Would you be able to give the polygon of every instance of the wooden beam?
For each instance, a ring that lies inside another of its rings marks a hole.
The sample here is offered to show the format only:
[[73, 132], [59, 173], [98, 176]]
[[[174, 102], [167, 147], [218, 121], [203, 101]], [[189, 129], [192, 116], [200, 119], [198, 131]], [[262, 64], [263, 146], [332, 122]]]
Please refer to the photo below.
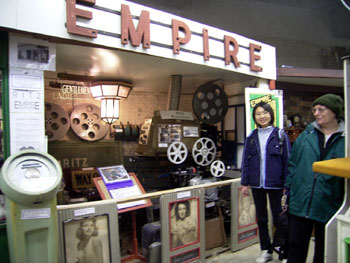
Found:
[[107, 204], [117, 204], [146, 199], [159, 198], [161, 195], [170, 194], [198, 189], [205, 189], [215, 187], [220, 187], [231, 184], [232, 182], [241, 181], [241, 178], [232, 179], [211, 183], [202, 184], [198, 185], [184, 187], [166, 190], [149, 193], [144, 194], [135, 196], [127, 197], [129, 198], [113, 199], [97, 201], [66, 205], [60, 205], [56, 207], [58, 211], [62, 210], [71, 209], [80, 209], [85, 207], [89, 207], [95, 205], [97, 206]]
[[280, 77], [297, 77], [318, 78], [338, 78], [342, 79], [344, 76], [343, 70], [324, 69], [310, 68], [285, 67], [280, 67], [278, 68], [277, 69], [277, 78]]

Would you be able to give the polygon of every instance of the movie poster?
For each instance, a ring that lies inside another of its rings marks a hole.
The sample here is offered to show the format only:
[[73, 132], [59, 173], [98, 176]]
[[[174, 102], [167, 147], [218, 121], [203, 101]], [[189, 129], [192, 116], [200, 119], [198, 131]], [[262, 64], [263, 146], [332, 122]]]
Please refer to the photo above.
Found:
[[257, 127], [253, 119], [252, 113], [255, 105], [259, 102], [264, 101], [270, 104], [275, 113], [275, 117], [274, 126], [278, 127], [283, 128], [283, 90], [273, 90], [258, 88], [245, 88], [245, 95], [246, 117], [246, 134], [247, 136]]

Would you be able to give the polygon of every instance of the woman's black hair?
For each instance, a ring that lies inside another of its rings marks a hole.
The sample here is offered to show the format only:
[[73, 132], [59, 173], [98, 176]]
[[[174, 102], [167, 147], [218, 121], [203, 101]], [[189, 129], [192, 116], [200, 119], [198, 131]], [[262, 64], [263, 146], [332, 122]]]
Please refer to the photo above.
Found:
[[273, 126], [274, 125], [274, 121], [275, 117], [274, 116], [274, 112], [271, 106], [267, 102], [261, 101], [254, 106], [252, 116], [254, 121], [259, 128], [261, 126], [256, 122], [255, 117], [255, 113], [258, 107], [261, 107], [270, 114], [271, 119], [269, 124]]
[[181, 219], [179, 217], [178, 208], [180, 204], [184, 204], [186, 207], [186, 213], [185, 217], [191, 216], [190, 215], [190, 204], [188, 200], [183, 200], [185, 201], [180, 201], [175, 204], [175, 212], [176, 220], [177, 220]]

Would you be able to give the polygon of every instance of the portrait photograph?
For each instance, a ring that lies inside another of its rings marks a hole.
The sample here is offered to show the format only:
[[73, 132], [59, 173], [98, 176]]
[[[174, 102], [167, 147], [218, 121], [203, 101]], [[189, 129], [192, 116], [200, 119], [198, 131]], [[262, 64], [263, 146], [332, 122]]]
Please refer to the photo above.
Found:
[[190, 199], [182, 200], [169, 203], [169, 217], [170, 245], [170, 249], [174, 249], [190, 245], [199, 242], [199, 224], [199, 202], [197, 198]]
[[255, 206], [251, 191], [249, 195], [247, 196], [243, 195], [242, 192], [242, 188], [238, 188], [238, 227], [240, 228], [251, 225], [256, 223], [256, 213]]
[[79, 219], [69, 220], [63, 221], [64, 246], [65, 260], [66, 263], [111, 263], [109, 229], [109, 224], [108, 215], [97, 215], [99, 216], [87, 217]]

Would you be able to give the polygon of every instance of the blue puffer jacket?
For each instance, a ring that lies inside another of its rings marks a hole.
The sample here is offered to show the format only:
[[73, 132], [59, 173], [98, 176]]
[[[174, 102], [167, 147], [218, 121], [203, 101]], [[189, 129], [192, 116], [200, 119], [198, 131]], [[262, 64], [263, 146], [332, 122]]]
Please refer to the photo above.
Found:
[[[287, 168], [290, 149], [290, 144], [288, 136], [283, 132], [284, 138], [280, 140], [279, 129], [275, 126], [268, 139], [266, 149], [266, 171], [265, 180], [262, 187], [269, 189], [283, 189], [287, 174]], [[242, 162], [242, 171], [241, 184], [245, 186], [260, 187], [260, 160], [261, 156], [257, 128], [247, 137], [245, 144]]]

